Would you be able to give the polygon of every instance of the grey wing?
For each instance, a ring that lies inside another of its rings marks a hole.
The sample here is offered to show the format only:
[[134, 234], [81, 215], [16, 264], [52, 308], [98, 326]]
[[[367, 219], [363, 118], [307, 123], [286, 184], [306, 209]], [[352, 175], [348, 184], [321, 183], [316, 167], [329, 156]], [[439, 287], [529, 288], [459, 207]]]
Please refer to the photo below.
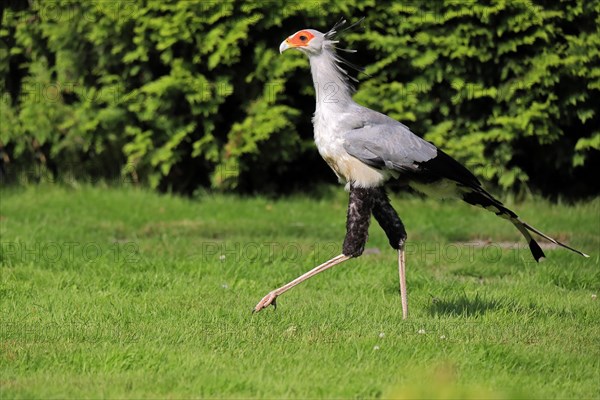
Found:
[[472, 188], [479, 188], [481, 184], [478, 180], [468, 169], [432, 144], [412, 133], [408, 127], [386, 116], [379, 113], [377, 123], [369, 124], [349, 130], [345, 135], [344, 147], [348, 154], [377, 169], [388, 169], [409, 175], [415, 179], [426, 182], [430, 182], [445, 178], [450, 179]]
[[388, 169], [403, 172], [418, 172], [420, 164], [436, 157], [438, 152], [437, 147], [415, 135], [406, 127], [399, 123], [395, 124], [383, 124], [369, 125], [349, 131], [345, 134], [344, 145], [345, 150], [352, 156], [375, 168], [382, 169]]

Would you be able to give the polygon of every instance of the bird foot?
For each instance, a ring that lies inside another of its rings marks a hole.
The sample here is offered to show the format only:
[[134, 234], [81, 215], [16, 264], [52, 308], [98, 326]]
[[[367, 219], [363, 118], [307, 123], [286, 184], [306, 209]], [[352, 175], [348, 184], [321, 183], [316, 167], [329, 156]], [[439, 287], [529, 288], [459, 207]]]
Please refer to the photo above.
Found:
[[273, 292], [268, 293], [256, 306], [253, 311], [253, 313], [258, 312], [272, 304], [275, 310], [276, 308], [276, 299], [278, 295], [277, 295], [276, 291], [271, 291]]

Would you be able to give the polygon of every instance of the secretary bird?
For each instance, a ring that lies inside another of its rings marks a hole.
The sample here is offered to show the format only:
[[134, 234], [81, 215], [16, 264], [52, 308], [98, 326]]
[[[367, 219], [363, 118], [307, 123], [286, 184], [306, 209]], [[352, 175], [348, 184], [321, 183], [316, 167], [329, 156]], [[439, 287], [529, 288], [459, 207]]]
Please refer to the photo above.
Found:
[[391, 205], [383, 186], [390, 179], [401, 179], [414, 189], [425, 194], [446, 197], [456, 197], [472, 205], [482, 207], [511, 222], [525, 238], [536, 261], [546, 256], [530, 232], [537, 234], [555, 244], [587, 257], [589, 256], [543, 233], [525, 222], [484, 189], [478, 179], [465, 167], [431, 143], [412, 133], [408, 127], [390, 117], [357, 104], [352, 98], [353, 89], [348, 72], [343, 68], [343, 64], [352, 65], [336, 54], [336, 50], [355, 51], [335, 47], [339, 41], [335, 40], [338, 28], [346, 23], [343, 19], [325, 34], [312, 29], [303, 29], [290, 36], [282, 42], [279, 49], [281, 54], [288, 49], [297, 49], [308, 56], [316, 95], [316, 110], [313, 117], [314, 139], [319, 152], [349, 192], [349, 203], [347, 213], [346, 234], [341, 254], [318, 266], [283, 286], [267, 294], [252, 311], [257, 312], [271, 305], [276, 306], [276, 298], [293, 287], [313, 276], [347, 260], [362, 255], [367, 240], [371, 213], [385, 232], [391, 246], [398, 251], [399, 276], [403, 318], [407, 318], [408, 308], [405, 273], [405, 257], [404, 248], [407, 236], [403, 223]]

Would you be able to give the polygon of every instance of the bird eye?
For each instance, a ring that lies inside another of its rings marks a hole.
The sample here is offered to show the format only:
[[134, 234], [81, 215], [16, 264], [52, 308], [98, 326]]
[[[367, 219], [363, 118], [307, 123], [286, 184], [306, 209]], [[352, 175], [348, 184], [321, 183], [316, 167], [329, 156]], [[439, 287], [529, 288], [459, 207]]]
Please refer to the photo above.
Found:
[[305, 35], [301, 35], [300, 37], [299, 35], [299, 39], [304, 42], [305, 40], [306, 42], [307, 38]]

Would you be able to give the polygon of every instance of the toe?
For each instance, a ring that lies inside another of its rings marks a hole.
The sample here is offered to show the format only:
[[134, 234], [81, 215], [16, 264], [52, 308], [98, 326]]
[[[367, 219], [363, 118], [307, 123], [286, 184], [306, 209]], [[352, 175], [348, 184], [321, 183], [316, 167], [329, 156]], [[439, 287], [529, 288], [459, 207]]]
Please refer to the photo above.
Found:
[[267, 294], [255, 307], [253, 312], [258, 312], [272, 304], [276, 309], [276, 299], [277, 295], [273, 292]]

